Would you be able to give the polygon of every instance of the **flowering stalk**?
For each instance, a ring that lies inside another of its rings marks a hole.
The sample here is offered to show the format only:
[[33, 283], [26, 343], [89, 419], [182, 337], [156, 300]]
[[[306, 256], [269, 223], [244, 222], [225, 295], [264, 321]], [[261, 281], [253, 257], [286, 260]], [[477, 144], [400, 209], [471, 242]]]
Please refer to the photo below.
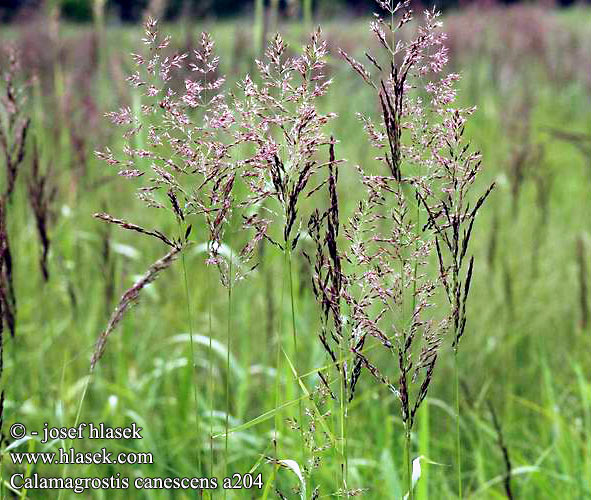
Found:
[[[374, 91], [381, 110], [381, 123], [377, 124], [368, 117], [360, 115], [370, 143], [382, 153], [376, 159], [383, 165], [383, 173], [372, 175], [367, 168], [358, 168], [367, 193], [344, 230], [348, 250], [343, 254], [352, 271], [342, 273], [342, 292], [333, 296], [323, 291], [320, 296], [326, 310], [335, 310], [331, 334], [321, 333], [321, 341], [337, 366], [351, 399], [362, 369], [366, 369], [374, 378], [388, 387], [398, 398], [405, 427], [406, 471], [409, 498], [413, 498], [412, 479], [411, 435], [417, 411], [426, 397], [432, 380], [444, 333], [453, 324], [455, 350], [465, 325], [465, 304], [472, 272], [472, 264], [467, 273], [462, 292], [461, 269], [475, 216], [490, 190], [469, 210], [467, 203], [467, 192], [480, 168], [479, 154], [468, 152], [469, 146], [462, 143], [464, 119], [473, 111], [452, 108], [458, 75], [451, 74], [440, 76], [447, 62], [446, 36], [439, 31], [438, 11], [426, 11], [415, 37], [406, 42], [395, 34], [412, 20], [409, 1], [397, 2], [380, 0], [377, 4], [389, 14], [388, 21], [377, 16], [370, 28], [382, 48], [388, 63], [366, 52], [372, 71], [344, 51], [342, 55], [352, 68]], [[397, 383], [392, 382], [378, 362], [371, 360], [363, 350], [372, 339], [392, 354], [398, 365]], [[341, 345], [343, 336], [348, 347], [355, 355], [355, 363], [351, 371], [339, 366], [333, 345]], [[330, 276], [337, 268], [330, 260], [317, 257], [316, 288], [325, 289], [329, 286], [322, 269]], [[450, 316], [438, 318], [428, 311], [442, 293], [450, 299]], [[338, 314], [340, 301], [345, 302], [349, 311], [347, 333], [343, 333]], [[440, 247], [443, 239], [450, 244], [451, 263], [447, 264]], [[429, 268], [438, 261], [440, 265], [438, 276], [430, 277]]]
[[[231, 217], [233, 205], [234, 165], [231, 160], [231, 149], [234, 145], [228, 131], [235, 121], [221, 90], [225, 81], [219, 74], [219, 59], [214, 52], [214, 42], [208, 34], [202, 33], [200, 47], [191, 53], [169, 53], [170, 37], [162, 37], [158, 31], [156, 20], [150, 18], [146, 21], [144, 42], [147, 47], [147, 54], [132, 54], [138, 69], [126, 80], [136, 90], [133, 109], [127, 106], [107, 115], [114, 125], [125, 127], [122, 155], [114, 155], [109, 148], [96, 154], [109, 165], [118, 168], [118, 174], [138, 186], [138, 197], [150, 209], [168, 212], [178, 225], [180, 235], [176, 237], [158, 229], [149, 229], [106, 214], [95, 214], [99, 219], [158, 239], [173, 249], [151, 267], [146, 276], [155, 276], [178, 256], [182, 257], [190, 335], [191, 359], [188, 364], [194, 383], [197, 435], [199, 427], [197, 388], [189, 285], [183, 253], [188, 246], [193, 219], [198, 218], [206, 225], [208, 234], [208, 250], [207, 265], [217, 265], [222, 283], [230, 289], [234, 278], [232, 267], [220, 253], [226, 228]], [[110, 332], [125, 310], [126, 294], [112, 317], [106, 332]], [[92, 365], [93, 369], [104, 349], [104, 332], [99, 341]], [[201, 465], [201, 452], [197, 459]]]
[[462, 499], [461, 457], [459, 393], [459, 377], [458, 356], [459, 344], [465, 331], [466, 323], [466, 308], [474, 267], [474, 256], [470, 257], [467, 270], [464, 270], [473, 226], [479, 210], [494, 188], [494, 183], [480, 196], [472, 208], [469, 203], [469, 191], [481, 167], [480, 153], [469, 152], [469, 144], [463, 140], [464, 126], [467, 114], [465, 110], [454, 110], [443, 123], [448, 131], [447, 142], [449, 157], [438, 156], [437, 160], [440, 167], [440, 195], [434, 192], [427, 198], [420, 198], [427, 211], [428, 221], [425, 227], [434, 231], [441, 280], [443, 284], [450, 307], [453, 324], [454, 381], [456, 416], [456, 439], [458, 486], [458, 495]]
[[30, 123], [30, 119], [25, 115], [23, 110], [26, 100], [25, 85], [19, 85], [18, 79], [20, 67], [20, 62], [15, 49], [9, 49], [8, 54], [8, 68], [1, 76], [3, 80], [0, 97], [0, 106], [2, 110], [0, 117], [0, 152], [5, 168], [5, 189], [0, 194], [0, 340], [2, 330], [5, 324], [14, 338], [16, 326], [16, 298], [14, 290], [12, 268], [13, 264], [7, 227], [7, 221], [8, 207], [15, 189], [17, 177], [24, 161], [26, 141]]
[[[114, 125], [125, 127], [123, 153], [119, 158], [108, 148], [96, 154], [110, 166], [117, 168], [120, 176], [139, 186], [137, 191], [138, 197], [148, 208], [168, 212], [179, 225], [186, 241], [191, 228], [190, 218], [198, 216], [204, 220], [209, 230], [209, 255], [207, 263], [218, 265], [223, 284], [228, 284], [227, 263], [219, 254], [225, 226], [228, 222], [232, 207], [233, 165], [230, 161], [230, 144], [224, 144], [225, 132], [234, 122], [221, 89], [225, 80], [217, 74], [219, 58], [213, 54], [214, 42], [206, 33], [202, 33], [200, 50], [194, 50], [192, 61], [187, 53], [167, 53], [171, 37], [161, 37], [157, 29], [157, 22], [151, 18], [146, 22], [144, 42], [148, 48], [147, 55], [132, 54], [138, 69], [127, 79], [132, 87], [144, 90], [138, 116], [128, 106], [107, 115]], [[177, 237], [156, 229], [149, 229], [100, 212], [96, 217], [106, 222], [156, 238], [168, 246], [177, 247]], [[177, 88], [175, 77], [184, 76], [184, 92], [178, 93]], [[198, 74], [197, 80], [185, 75]], [[145, 144], [146, 148], [138, 148], [135, 144]], [[196, 123], [195, 114], [201, 120]]]
[[[339, 396], [341, 447], [340, 451], [343, 491], [348, 491], [347, 482], [348, 465], [347, 460], [347, 407], [354, 393], [349, 394], [346, 358], [349, 350], [343, 330], [342, 304], [343, 282], [342, 257], [337, 246], [340, 227], [338, 193], [337, 195], [338, 172], [333, 139], [331, 138], [329, 153], [329, 169], [327, 182], [329, 202], [329, 208], [322, 214], [316, 209], [312, 215], [308, 225], [309, 233], [315, 244], [314, 274], [312, 283], [314, 294], [321, 307], [322, 328], [319, 337], [332, 362], [340, 375], [339, 380], [340, 385]], [[320, 379], [333, 399], [337, 399], [330, 388], [327, 377], [319, 371]], [[329, 333], [339, 353], [335, 353], [327, 334]], [[354, 368], [352, 377], [356, 377]]]
[[[26, 140], [30, 122], [23, 110], [26, 99], [26, 85], [19, 85], [18, 79], [20, 67], [20, 63], [15, 49], [9, 49], [8, 54], [8, 69], [1, 74], [2, 81], [0, 85], [0, 153], [5, 169], [5, 190], [0, 193], [0, 387], [0, 448], [4, 444], [5, 436], [3, 431], [5, 391], [4, 370], [4, 329], [6, 324], [13, 338], [16, 330], [16, 298], [14, 290], [12, 268], [13, 264], [7, 225], [8, 208], [14, 191], [18, 174], [24, 160]], [[0, 496], [4, 497], [4, 488], [3, 463], [0, 457]]]
[[[255, 233], [241, 252], [243, 260], [250, 260], [258, 243], [265, 239], [283, 250], [290, 288], [291, 316], [294, 360], [297, 356], [296, 311], [293, 286], [292, 257], [300, 236], [301, 219], [298, 212], [301, 199], [312, 194], [315, 190], [309, 188], [310, 180], [327, 165], [317, 162], [317, 151], [329, 142], [322, 130], [334, 114], [320, 114], [315, 101], [325, 94], [331, 82], [324, 77], [326, 46], [319, 30], [312, 35], [310, 42], [299, 56], [287, 58], [287, 46], [278, 33], [265, 52], [265, 60], [256, 62], [261, 83], [256, 83], [247, 75], [240, 84], [242, 95], [234, 101], [239, 129], [236, 135], [236, 142], [254, 145], [254, 154], [241, 161], [241, 178], [247, 187], [249, 195], [238, 204], [245, 211], [243, 227]], [[302, 439], [302, 454], [305, 455], [304, 444], [303, 411], [300, 401], [298, 424]], [[280, 370], [282, 342], [277, 338], [277, 369]]]

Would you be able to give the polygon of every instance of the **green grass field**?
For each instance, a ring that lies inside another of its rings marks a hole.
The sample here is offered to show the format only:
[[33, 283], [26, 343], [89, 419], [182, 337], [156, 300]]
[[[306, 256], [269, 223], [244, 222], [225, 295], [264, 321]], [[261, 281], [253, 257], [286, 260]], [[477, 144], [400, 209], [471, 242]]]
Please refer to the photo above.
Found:
[[[117, 217], [173, 233], [176, 223], [169, 215], [145, 209], [128, 186], [92, 154], [94, 150], [121, 147], [121, 139], [103, 114], [132, 101], [124, 79], [132, 65], [129, 53], [140, 50], [140, 27], [111, 27], [95, 61], [84, 51], [93, 27], [63, 25], [59, 37], [63, 55], [59, 64], [39, 34], [15, 27], [1, 27], [0, 38], [18, 40], [23, 52], [40, 65], [39, 80], [31, 86], [27, 110], [32, 119], [27, 154], [8, 214], [17, 304], [16, 337], [4, 331], [3, 497], [58, 498], [58, 491], [10, 491], [9, 477], [16, 473], [53, 477], [147, 477], [223, 477], [238, 473], [262, 474], [263, 489], [205, 491], [202, 498], [277, 498], [276, 487], [288, 498], [310, 498], [319, 486], [319, 499], [334, 496], [342, 486], [338, 446], [319, 451], [320, 465], [305, 477], [305, 497], [295, 471], [266, 462], [268, 457], [301, 462], [300, 432], [281, 422], [277, 453], [272, 442], [275, 424], [297, 416], [300, 397], [304, 408], [312, 407], [304, 392], [321, 386], [317, 371], [330, 363], [319, 341], [320, 315], [310, 286], [312, 269], [301, 252], [313, 252], [312, 242], [304, 239], [293, 256], [293, 293], [298, 344], [294, 362], [302, 379], [299, 388], [294, 381], [285, 358], [276, 373], [276, 331], [290, 340], [292, 324], [289, 285], [282, 252], [266, 244], [262, 266], [233, 286], [231, 303], [214, 267], [205, 266], [206, 228], [196, 219], [191, 236], [192, 246], [144, 292], [114, 332], [93, 375], [88, 374], [95, 344], [121, 294], [165, 251], [152, 240], [101, 223], [91, 216], [103, 210]], [[588, 285], [591, 278], [591, 158], [580, 151], [587, 142], [563, 140], [556, 131], [590, 134], [591, 108], [589, 74], [590, 10], [580, 9], [531, 15], [544, 24], [536, 33], [527, 18], [519, 25], [515, 12], [499, 11], [488, 19], [462, 12], [444, 16], [444, 28], [453, 27], [451, 66], [463, 75], [459, 85], [460, 106], [478, 106], [465, 132], [476, 149], [482, 150], [484, 167], [474, 189], [479, 193], [495, 180], [496, 188], [480, 212], [470, 247], [476, 261], [466, 328], [459, 355], [463, 497], [478, 499], [506, 498], [507, 469], [502, 447], [508, 451], [511, 465], [510, 484], [514, 499], [591, 499], [591, 324], [583, 318], [591, 302]], [[364, 373], [347, 414], [348, 487], [373, 500], [402, 498], [405, 493], [404, 430], [396, 397]], [[368, 144], [355, 112], [378, 113], [376, 101], [337, 53], [338, 46], [360, 57], [371, 43], [365, 19], [338, 19], [322, 23], [330, 47], [329, 74], [335, 81], [320, 106], [339, 115], [326, 129], [339, 140], [341, 215], [350, 216], [361, 193], [355, 164], [376, 172], [375, 153]], [[427, 398], [418, 415], [411, 442], [411, 457], [423, 457], [415, 499], [457, 498], [453, 353], [446, 339]], [[201, 24], [189, 23], [163, 27], [181, 47], [207, 28], [216, 40], [222, 71], [231, 83], [253, 69], [251, 19]], [[39, 144], [42, 166], [52, 165], [51, 182], [59, 188], [50, 227], [49, 281], [44, 283], [38, 264], [40, 249], [26, 189], [33, 139]], [[10, 451], [55, 451], [72, 447], [77, 451], [150, 452], [153, 465], [15, 465]], [[78, 421], [117, 427], [135, 423], [142, 428], [142, 440], [53, 440], [44, 444], [29, 432], [42, 432], [45, 421], [51, 427], [73, 427]], [[195, 498], [197, 492], [131, 489], [86, 491], [81, 498]], [[326, 415], [315, 422], [318, 447], [339, 435], [338, 404], [328, 399], [319, 410]], [[233, 255], [247, 240], [238, 220], [233, 219], [225, 242]], [[302, 26], [286, 23], [280, 29], [295, 51], [302, 39]], [[30, 439], [18, 441], [7, 435], [15, 421], [25, 424]], [[396, 362], [384, 359], [390, 378], [396, 379]], [[284, 407], [275, 408], [278, 388]], [[72, 491], [61, 491], [60, 498], [74, 498]], [[527, 27], [519, 39], [513, 30]]]

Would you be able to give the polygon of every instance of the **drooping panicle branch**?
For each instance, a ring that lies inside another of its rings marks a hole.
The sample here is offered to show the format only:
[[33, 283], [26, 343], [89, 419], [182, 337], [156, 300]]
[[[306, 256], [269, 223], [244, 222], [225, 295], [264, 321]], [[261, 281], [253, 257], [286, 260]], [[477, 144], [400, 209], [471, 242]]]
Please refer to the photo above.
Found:
[[138, 280], [123, 294], [118, 304], [112, 314], [106, 328], [100, 335], [96, 343], [94, 351], [91, 360], [91, 371], [93, 371], [104, 353], [108, 339], [122, 319], [127, 311], [138, 299], [142, 290], [156, 279], [161, 272], [170, 267], [183, 249], [183, 245], [179, 244], [174, 246], [167, 254], [152, 264], [143, 276]]
[[94, 217], [105, 222], [117, 225], [124, 229], [133, 231], [150, 236], [152, 236], [158, 239], [163, 242], [170, 247], [174, 247], [175, 243], [158, 230], [149, 230], [140, 226], [126, 221], [121, 219], [118, 219], [107, 214], [102, 212], [94, 214]]

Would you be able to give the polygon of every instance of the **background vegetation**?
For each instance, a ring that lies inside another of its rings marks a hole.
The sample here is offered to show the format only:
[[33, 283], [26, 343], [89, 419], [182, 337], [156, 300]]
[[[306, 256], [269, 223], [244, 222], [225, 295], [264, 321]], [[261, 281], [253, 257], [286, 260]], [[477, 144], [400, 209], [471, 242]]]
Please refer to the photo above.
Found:
[[[461, 416], [465, 497], [492, 499], [507, 496], [507, 474], [513, 498], [591, 498], [591, 372], [590, 353], [591, 205], [591, 99], [591, 10], [582, 6], [559, 10], [520, 5], [455, 10], [444, 17], [453, 67], [462, 74], [459, 96], [462, 106], [479, 106], [465, 133], [483, 154], [485, 168], [477, 187], [482, 190], [494, 180], [497, 184], [475, 228], [472, 244], [476, 267], [461, 360]], [[92, 214], [103, 210], [152, 227], [156, 215], [131, 202], [132, 190], [94, 157], [93, 150], [122, 143], [103, 113], [133, 103], [125, 77], [131, 68], [129, 53], [137, 51], [142, 30], [136, 25], [73, 25], [59, 20], [59, 10], [41, 9], [29, 23], [1, 26], [0, 43], [15, 42], [31, 85], [27, 111], [33, 120], [22, 174], [10, 205], [7, 229], [11, 239], [17, 310], [15, 338], [4, 332], [5, 429], [16, 420], [39, 430], [43, 424], [74, 425], [94, 346], [120, 294], [161, 255], [161, 248], [92, 219]], [[79, 419], [119, 426], [137, 422], [144, 430], [141, 442], [76, 443], [77, 448], [150, 451], [156, 463], [150, 466], [76, 466], [75, 475], [194, 476], [256, 470], [268, 481], [275, 469], [263, 459], [271, 454], [275, 384], [273, 331], [290, 323], [289, 310], [282, 306], [283, 275], [282, 254], [266, 245], [264, 265], [233, 289], [231, 363], [226, 365], [227, 292], [219, 283], [217, 272], [204, 264], [205, 228], [193, 227], [193, 247], [186, 257], [197, 372], [197, 405], [194, 400], [192, 374], [186, 368], [190, 350], [184, 280], [179, 262], [146, 290], [140, 303], [122, 322], [91, 380]], [[401, 498], [403, 491], [404, 436], [395, 397], [368, 377], [362, 380], [349, 411], [349, 487], [365, 489], [366, 498]], [[335, 82], [321, 106], [340, 115], [329, 132], [339, 139], [338, 156], [348, 161], [341, 167], [340, 194], [350, 210], [359, 190], [354, 164], [372, 165], [375, 161], [354, 112], [378, 113], [372, 98], [338, 55], [339, 46], [359, 58], [373, 44], [367, 32], [367, 18], [322, 18], [322, 25], [331, 50], [328, 69]], [[444, 353], [413, 437], [413, 455], [426, 457], [417, 489], [418, 498], [455, 498], [454, 462], [453, 357]], [[252, 17], [199, 22], [183, 17], [163, 28], [180, 48], [195, 48], [201, 30], [212, 32], [221, 58], [221, 72], [232, 81], [251, 71], [260, 46]], [[327, 362], [317, 336], [320, 321], [310, 286], [311, 269], [300, 251], [294, 255], [299, 360], [308, 389], [320, 384], [314, 370]], [[56, 194], [51, 202], [49, 279], [45, 282], [39, 266], [40, 246], [25, 180], [32, 176], [33, 143], [37, 143], [40, 164]], [[310, 479], [308, 494], [319, 485], [322, 498], [336, 491], [337, 463], [326, 458]], [[300, 46], [308, 29], [296, 17], [274, 26], [271, 16], [265, 32], [279, 28], [293, 48]], [[298, 455], [298, 431], [288, 431], [281, 439], [286, 459]], [[288, 470], [279, 470], [278, 485], [291, 498], [299, 480]], [[61, 467], [27, 467], [26, 474], [61, 475]], [[245, 238], [235, 220], [229, 233], [238, 248]], [[55, 448], [31, 439], [20, 446], [34, 451]], [[226, 455], [223, 433], [227, 414], [231, 428]], [[236, 491], [228, 498], [258, 498], [258, 493]], [[137, 497], [162, 498], [178, 494], [152, 491]], [[17, 469], [4, 457], [4, 478]], [[96, 498], [118, 497], [114, 491], [93, 493]], [[162, 218], [157, 226], [171, 228], [175, 221]], [[226, 381], [231, 389], [230, 408], [226, 408]], [[30, 491], [27, 496], [42, 498], [44, 492]], [[214, 450], [213, 471], [210, 467], [210, 444]], [[309, 242], [303, 241], [301, 250], [311, 250]]]
[[[106, 0], [105, 5], [107, 11], [113, 20], [117, 19], [127, 22], [137, 22], [149, 5], [160, 5], [162, 16], [170, 20], [189, 15], [201, 17], [236, 17], [255, 10], [257, 0], [168, 0], [164, 1], [136, 0]], [[92, 21], [94, 0], [54, 0], [48, 3], [41, 0], [5, 0], [0, 7], [0, 14], [6, 19], [24, 18], [47, 3], [59, 6], [63, 17], [72, 21]], [[330, 13], [349, 11], [357, 15], [363, 14], [370, 15], [374, 10], [375, 0], [311, 0], [308, 5], [320, 16]], [[538, 2], [518, 0], [441, 0], [437, 2], [438, 9], [449, 9], [464, 8], [473, 5], [486, 7], [496, 4], [515, 4], [519, 3], [538, 4], [544, 7], [561, 6], [589, 3], [585, 0], [542, 0]], [[277, 7], [286, 17], [300, 17], [304, 9], [302, 3], [296, 0], [262, 0], [263, 5], [270, 8]], [[414, 0], [412, 5], [419, 10], [424, 6], [429, 7], [429, 3]]]

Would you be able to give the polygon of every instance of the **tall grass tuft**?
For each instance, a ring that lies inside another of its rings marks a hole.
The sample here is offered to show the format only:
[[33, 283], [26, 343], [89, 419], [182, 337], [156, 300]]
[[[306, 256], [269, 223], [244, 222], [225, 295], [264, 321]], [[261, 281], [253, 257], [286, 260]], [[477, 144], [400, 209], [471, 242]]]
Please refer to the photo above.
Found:
[[[138, 70], [127, 79], [135, 91], [135, 107], [124, 106], [107, 115], [115, 126], [125, 127], [123, 150], [117, 155], [108, 148], [96, 154], [135, 187], [147, 210], [163, 212], [169, 215], [169, 223], [154, 229], [103, 213], [95, 214], [102, 221], [157, 239], [169, 250], [123, 296], [96, 344], [91, 373], [104, 353], [107, 340], [141, 290], [186, 251], [193, 224], [202, 223], [207, 229], [207, 264], [217, 266], [222, 284], [228, 289], [225, 466], [228, 473], [230, 401], [230, 366], [234, 284], [244, 277], [262, 242], [270, 243], [284, 255], [284, 287], [289, 285], [292, 348], [288, 348], [281, 330], [276, 334], [275, 449], [274, 465], [292, 469], [300, 478], [308, 477], [317, 461], [318, 449], [337, 443], [326, 423], [326, 414], [320, 409], [328, 396], [338, 404], [340, 478], [337, 494], [351, 497], [361, 491], [349, 483], [347, 413], [364, 372], [386, 387], [398, 401], [404, 430], [404, 465], [408, 496], [413, 499], [413, 438], [415, 419], [431, 385], [446, 333], [451, 330], [456, 370], [456, 420], [459, 445], [458, 347], [466, 326], [466, 305], [474, 269], [474, 257], [468, 258], [468, 247], [475, 219], [493, 186], [471, 205], [471, 187], [481, 168], [480, 157], [463, 138], [465, 122], [474, 110], [454, 107], [458, 75], [443, 72], [449, 58], [437, 10], [427, 11], [413, 36], [404, 38], [398, 33], [411, 28], [410, 2], [378, 1], [388, 17], [377, 16], [369, 27], [383, 54], [365, 54], [371, 70], [344, 51], [340, 53], [371, 90], [380, 114], [378, 123], [369, 116], [358, 115], [370, 144], [378, 153], [376, 165], [369, 162], [357, 168], [363, 189], [355, 211], [344, 218], [338, 195], [338, 162], [335, 152], [336, 141], [325, 134], [326, 125], [337, 115], [320, 111], [319, 99], [326, 94], [332, 81], [325, 76], [327, 46], [318, 29], [299, 55], [290, 56], [284, 39], [277, 34], [257, 64], [258, 76], [243, 78], [229, 104], [222, 90], [224, 83], [211, 36], [202, 33], [200, 48], [192, 53], [170, 51], [170, 37], [160, 36], [155, 19], [147, 19], [144, 41], [148, 54], [133, 54]], [[321, 385], [317, 392], [308, 390], [302, 379], [293, 258], [304, 230], [304, 200], [327, 190], [328, 209], [309, 214], [308, 232], [315, 246], [313, 290], [321, 309], [320, 341], [334, 370], [319, 370]], [[299, 413], [290, 426], [300, 433], [302, 464], [278, 456], [277, 443], [282, 408], [280, 378], [285, 367], [294, 381]], [[238, 216], [248, 239], [236, 253], [227, 247], [227, 227]], [[320, 445], [313, 436], [317, 422], [326, 434], [326, 442]], [[192, 337], [189, 288], [185, 269], [186, 296]], [[461, 458], [458, 447], [458, 489], [461, 497]], [[319, 160], [323, 148], [328, 148], [328, 161]], [[194, 370], [195, 356], [192, 348], [190, 367]]]
[[[207, 264], [218, 266], [222, 283], [231, 290], [233, 269], [219, 252], [232, 208], [232, 190], [235, 178], [229, 152], [231, 145], [226, 145], [220, 137], [234, 122], [221, 90], [225, 79], [218, 74], [219, 57], [214, 54], [214, 42], [207, 33], [202, 33], [199, 48], [192, 52], [192, 58], [186, 53], [170, 52], [171, 37], [159, 35], [156, 19], [147, 18], [143, 42], [149, 48], [146, 55], [132, 54], [138, 70], [126, 80], [137, 90], [134, 96], [134, 110], [129, 105], [107, 115], [114, 125], [126, 127], [122, 157], [118, 157], [108, 148], [96, 154], [110, 166], [118, 168], [118, 174], [138, 186], [138, 196], [148, 209], [168, 212], [178, 231], [178, 236], [173, 236], [170, 230], [148, 229], [139, 225], [101, 213], [95, 215], [99, 220], [158, 239], [170, 250], [149, 268], [145, 275], [124, 294], [97, 343], [91, 363], [91, 373], [104, 352], [108, 337], [119, 322], [130, 304], [137, 299], [141, 290], [180, 256], [182, 261], [190, 336], [190, 359], [187, 365], [191, 371], [195, 407], [196, 435], [200, 434], [196, 361], [193, 339], [193, 324], [190, 291], [184, 252], [189, 245], [193, 219], [204, 224], [208, 231]], [[202, 452], [197, 450], [197, 460], [200, 470]], [[184, 93], [176, 91], [182, 82]], [[198, 78], [189, 78], [194, 73]], [[210, 461], [213, 468], [213, 453]]]
[[[284, 256], [284, 275], [289, 282], [290, 310], [292, 337], [291, 355], [295, 368], [294, 377], [298, 378], [298, 338], [296, 328], [296, 307], [294, 293], [292, 255], [296, 249], [301, 233], [302, 219], [299, 213], [301, 201], [315, 191], [310, 186], [311, 180], [328, 165], [318, 161], [317, 152], [329, 142], [323, 131], [324, 127], [335, 114], [319, 112], [317, 100], [326, 93], [330, 83], [323, 73], [327, 51], [326, 44], [317, 30], [299, 56], [288, 57], [286, 43], [278, 33], [266, 50], [265, 59], [257, 62], [260, 84], [247, 75], [240, 84], [241, 93], [235, 102], [238, 130], [235, 141], [253, 146], [255, 152], [240, 162], [240, 176], [247, 189], [247, 196], [238, 204], [244, 212], [243, 228], [254, 234], [240, 253], [245, 261], [251, 260], [259, 243], [265, 240], [280, 249]], [[283, 356], [288, 355], [280, 331], [276, 339], [278, 374]], [[303, 460], [305, 456], [303, 405], [300, 400], [298, 422], [301, 438]], [[276, 410], [280, 406], [278, 384], [276, 390]], [[296, 379], [296, 388], [301, 384]]]
[[[380, 150], [383, 173], [372, 175], [365, 169], [359, 168], [367, 192], [345, 232], [348, 243], [347, 254], [355, 270], [345, 286], [345, 296], [350, 310], [351, 336], [349, 342], [359, 366], [357, 372], [364, 368], [378, 381], [386, 385], [399, 399], [402, 419], [405, 426], [406, 478], [409, 495], [413, 499], [411, 435], [416, 414], [429, 389], [445, 331], [451, 326], [453, 337], [452, 344], [457, 371], [457, 348], [466, 326], [466, 303], [473, 271], [473, 257], [465, 272], [464, 263], [476, 214], [491, 191], [492, 186], [470, 208], [468, 191], [480, 169], [480, 154], [469, 152], [469, 145], [463, 141], [464, 123], [473, 110], [454, 108], [456, 74], [442, 74], [448, 59], [445, 34], [440, 31], [439, 12], [427, 10], [414, 38], [406, 41], [397, 33], [413, 19], [409, 2], [377, 1], [389, 16], [385, 20], [378, 15], [370, 27], [385, 55], [385, 62], [369, 53], [365, 54], [374, 72], [342, 50], [341, 54], [352, 68], [375, 93], [381, 110], [381, 124], [377, 125], [369, 117], [360, 116], [371, 144]], [[363, 353], [366, 342], [372, 337], [398, 360], [398, 383], [393, 383], [380, 367]], [[427, 311], [446, 296], [450, 306], [449, 320]], [[458, 490], [461, 498], [461, 473], [458, 441]], [[432, 265], [438, 265], [439, 271], [435, 277], [430, 277]], [[459, 441], [459, 410], [456, 406], [457, 430]], [[456, 373], [456, 405], [458, 400], [458, 377]]]

